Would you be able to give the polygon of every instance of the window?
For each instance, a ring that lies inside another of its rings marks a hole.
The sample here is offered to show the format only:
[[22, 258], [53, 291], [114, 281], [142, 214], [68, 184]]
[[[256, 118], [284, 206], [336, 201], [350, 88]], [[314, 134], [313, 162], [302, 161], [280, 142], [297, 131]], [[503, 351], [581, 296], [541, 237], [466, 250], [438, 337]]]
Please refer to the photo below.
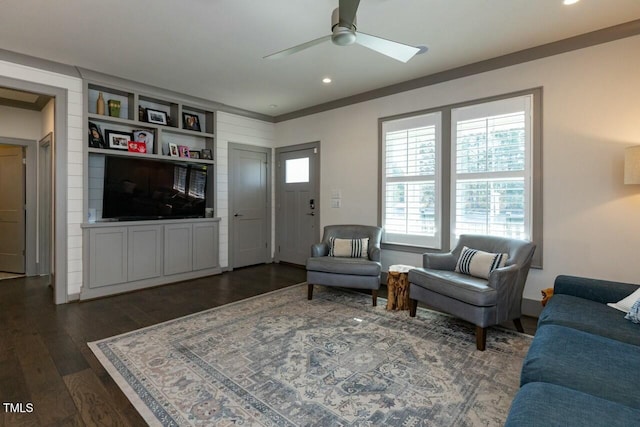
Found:
[[385, 231], [385, 241], [392, 243], [419, 246], [439, 247], [440, 241], [440, 166], [439, 161], [440, 139], [440, 113], [433, 113], [409, 118], [405, 118], [384, 122], [382, 127], [383, 141], [383, 162], [384, 168], [382, 176], [383, 195], [382, 206], [382, 221]]
[[285, 181], [287, 184], [292, 183], [309, 183], [309, 160], [308, 156], [303, 158], [289, 159], [285, 161]]
[[491, 235], [525, 239], [531, 237], [531, 109], [531, 95], [452, 109], [452, 128], [451, 241], [455, 242], [458, 236], [465, 233]]
[[384, 228], [383, 247], [423, 253], [425, 249], [448, 249], [456, 244], [458, 236], [465, 233], [493, 235], [533, 240], [537, 247], [532, 265], [540, 267], [542, 258], [541, 153], [541, 89], [534, 89], [514, 94], [455, 105], [446, 106], [399, 118], [395, 117], [380, 119], [381, 161], [381, 224]]

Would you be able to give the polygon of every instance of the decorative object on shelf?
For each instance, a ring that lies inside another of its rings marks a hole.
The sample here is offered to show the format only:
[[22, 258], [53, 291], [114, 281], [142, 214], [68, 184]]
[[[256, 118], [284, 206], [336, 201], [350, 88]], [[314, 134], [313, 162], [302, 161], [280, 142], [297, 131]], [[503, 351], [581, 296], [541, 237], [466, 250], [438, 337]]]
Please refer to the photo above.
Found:
[[167, 117], [167, 113], [166, 113], [162, 111], [154, 110], [147, 108], [146, 110], [146, 114], [147, 122], [157, 124], [166, 125], [168, 124]]
[[153, 147], [154, 141], [154, 134], [152, 131], [144, 130], [133, 130], [133, 140], [137, 142], [141, 142], [145, 144], [147, 153], [153, 153], [154, 151]]
[[168, 144], [169, 148], [169, 155], [172, 157], [179, 157], [178, 147], [177, 144], [173, 143], [170, 143]]
[[202, 149], [201, 152], [201, 158], [203, 159], [212, 160], [213, 158], [211, 149]]
[[138, 108], [138, 121], [142, 122], [146, 122], [146, 110], [144, 107], [140, 106]]
[[89, 147], [94, 148], [105, 148], [105, 141], [103, 137], [99, 126], [92, 122], [89, 122], [88, 126], [89, 130]]
[[179, 156], [182, 157], [188, 158], [190, 157], [190, 153], [189, 148], [188, 146], [181, 145], [178, 147], [179, 151]]
[[189, 156], [187, 157], [192, 158], [198, 159], [202, 156], [200, 156], [200, 151], [198, 150], [189, 150]]
[[183, 117], [183, 128], [188, 130], [201, 131], [200, 125], [199, 118], [197, 115], [189, 113], [184, 112], [182, 113]]
[[214, 209], [212, 208], [205, 208], [205, 217], [208, 218], [213, 218], [214, 216]]
[[119, 100], [108, 100], [109, 115], [113, 117], [120, 117], [121, 103]]
[[108, 144], [108, 148], [122, 150], [128, 150], [128, 144], [133, 138], [132, 133], [128, 132], [119, 131], [111, 130], [105, 130], [105, 136]]
[[105, 103], [102, 92], [99, 92], [99, 94], [96, 103], [96, 113], [100, 115], [104, 115], [105, 113]]
[[143, 153], [147, 153], [147, 150], [146, 145], [144, 142], [134, 141], [128, 141], [128, 151], [130, 152]]

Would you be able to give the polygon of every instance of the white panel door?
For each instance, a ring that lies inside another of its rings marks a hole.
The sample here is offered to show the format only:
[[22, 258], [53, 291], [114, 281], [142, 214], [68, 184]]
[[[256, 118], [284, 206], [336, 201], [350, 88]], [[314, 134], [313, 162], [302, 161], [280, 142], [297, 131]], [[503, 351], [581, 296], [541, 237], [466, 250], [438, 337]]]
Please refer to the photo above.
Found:
[[25, 273], [25, 167], [23, 163], [23, 147], [3, 145], [0, 149], [0, 271], [19, 273]]

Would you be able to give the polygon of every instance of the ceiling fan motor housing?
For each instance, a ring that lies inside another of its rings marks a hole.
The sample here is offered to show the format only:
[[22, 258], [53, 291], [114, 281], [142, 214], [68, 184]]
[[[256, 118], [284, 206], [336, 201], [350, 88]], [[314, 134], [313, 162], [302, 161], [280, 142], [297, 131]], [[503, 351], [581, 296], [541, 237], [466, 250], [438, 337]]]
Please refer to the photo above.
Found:
[[339, 8], [335, 8], [332, 13], [332, 35], [331, 39], [334, 44], [342, 46], [350, 45], [354, 43], [356, 39], [356, 24], [357, 20], [354, 16], [353, 22], [351, 23], [340, 22], [339, 17]]

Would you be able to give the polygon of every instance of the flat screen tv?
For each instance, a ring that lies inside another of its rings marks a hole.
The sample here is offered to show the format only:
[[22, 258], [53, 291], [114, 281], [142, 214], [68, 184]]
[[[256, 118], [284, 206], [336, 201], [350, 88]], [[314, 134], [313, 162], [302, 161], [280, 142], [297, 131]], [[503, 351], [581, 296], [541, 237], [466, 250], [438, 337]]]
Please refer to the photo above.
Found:
[[106, 155], [105, 160], [103, 207], [102, 217], [120, 220], [141, 220], [154, 219], [195, 218], [205, 216], [206, 198], [207, 166], [187, 163], [114, 156]]

